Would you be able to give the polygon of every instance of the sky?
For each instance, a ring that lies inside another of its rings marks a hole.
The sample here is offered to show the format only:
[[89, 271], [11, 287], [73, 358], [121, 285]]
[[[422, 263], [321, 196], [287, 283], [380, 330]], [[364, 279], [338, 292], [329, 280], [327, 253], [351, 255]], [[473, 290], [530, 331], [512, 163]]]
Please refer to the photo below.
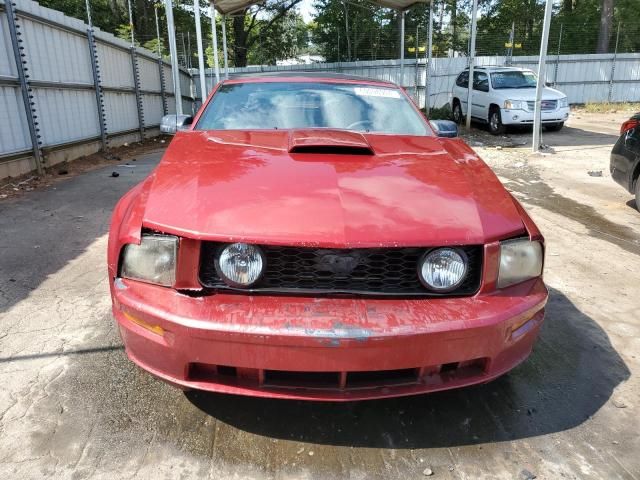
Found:
[[305, 22], [308, 23], [312, 18], [311, 14], [315, 12], [313, 5], [314, 0], [302, 0], [298, 7], [301, 14]]

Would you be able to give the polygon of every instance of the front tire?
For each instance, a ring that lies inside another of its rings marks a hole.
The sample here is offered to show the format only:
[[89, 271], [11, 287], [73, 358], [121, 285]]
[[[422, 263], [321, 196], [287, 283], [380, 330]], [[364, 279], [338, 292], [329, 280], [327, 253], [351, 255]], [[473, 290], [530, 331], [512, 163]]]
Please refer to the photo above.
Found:
[[501, 113], [499, 107], [494, 107], [490, 110], [489, 117], [489, 129], [491, 134], [495, 135], [499, 135], [505, 133], [505, 127], [502, 123], [501, 118]]
[[636, 179], [635, 186], [635, 200], [636, 208], [639, 212], [640, 210], [640, 177]]
[[454, 100], [453, 107], [453, 111], [452, 113], [454, 122], [460, 125], [463, 121], [463, 116], [460, 103], [458, 100]]
[[549, 131], [554, 132], [559, 131], [563, 128], [564, 124], [564, 122], [558, 122], [560, 123], [555, 123], [549, 124], [545, 126], [546, 130]]

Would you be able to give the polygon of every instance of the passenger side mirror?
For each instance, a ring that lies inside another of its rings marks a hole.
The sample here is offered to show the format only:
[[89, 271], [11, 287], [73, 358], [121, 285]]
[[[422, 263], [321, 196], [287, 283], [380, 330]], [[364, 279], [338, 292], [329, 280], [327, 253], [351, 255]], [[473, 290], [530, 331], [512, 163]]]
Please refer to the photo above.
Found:
[[554, 83], [552, 82], [546, 82], [544, 83], [545, 87], [553, 87], [554, 85]]
[[458, 127], [456, 123], [452, 121], [448, 120], [431, 120], [430, 123], [436, 133], [437, 137], [454, 138], [458, 136]]
[[162, 117], [160, 127], [161, 134], [162, 133], [173, 135], [179, 130], [185, 130], [191, 125], [193, 121], [193, 117], [189, 115], [181, 114], [170, 114]]

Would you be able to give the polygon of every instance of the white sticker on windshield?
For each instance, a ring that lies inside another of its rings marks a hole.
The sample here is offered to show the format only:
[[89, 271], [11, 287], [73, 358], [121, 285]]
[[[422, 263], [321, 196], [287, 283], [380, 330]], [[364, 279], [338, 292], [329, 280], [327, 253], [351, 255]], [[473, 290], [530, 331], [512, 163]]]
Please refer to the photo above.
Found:
[[392, 98], [401, 98], [400, 94], [397, 90], [391, 89], [378, 88], [360, 87], [355, 87], [354, 90], [356, 95], [361, 96], [381, 97]]

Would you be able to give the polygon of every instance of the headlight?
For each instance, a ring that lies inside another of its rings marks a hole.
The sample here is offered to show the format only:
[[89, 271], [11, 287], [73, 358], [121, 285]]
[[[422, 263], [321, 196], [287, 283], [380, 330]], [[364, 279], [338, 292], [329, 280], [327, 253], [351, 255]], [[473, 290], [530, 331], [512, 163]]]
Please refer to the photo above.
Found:
[[429, 252], [424, 257], [419, 267], [419, 276], [423, 284], [430, 289], [443, 292], [452, 290], [461, 284], [465, 277], [467, 270], [467, 259], [464, 252], [449, 248], [440, 248]]
[[165, 286], [172, 286], [175, 282], [175, 271], [178, 243], [178, 238], [174, 236], [150, 234], [142, 236], [140, 245], [128, 244], [124, 247], [120, 275], [123, 277]]
[[568, 97], [564, 97], [564, 98], [559, 99], [558, 104], [559, 108], [569, 107], [568, 106]]
[[231, 286], [238, 287], [247, 287], [257, 282], [260, 278], [263, 272], [266, 262], [264, 255], [259, 247], [253, 245], [242, 243], [235, 243], [226, 246], [220, 253], [216, 266], [219, 274], [225, 282]]
[[524, 110], [526, 105], [526, 102], [519, 100], [505, 100], [504, 105], [504, 109]]
[[543, 255], [543, 251], [541, 243], [536, 241], [530, 241], [527, 239], [519, 239], [502, 242], [500, 248], [500, 261], [497, 288], [502, 288], [522, 282], [542, 275]]

